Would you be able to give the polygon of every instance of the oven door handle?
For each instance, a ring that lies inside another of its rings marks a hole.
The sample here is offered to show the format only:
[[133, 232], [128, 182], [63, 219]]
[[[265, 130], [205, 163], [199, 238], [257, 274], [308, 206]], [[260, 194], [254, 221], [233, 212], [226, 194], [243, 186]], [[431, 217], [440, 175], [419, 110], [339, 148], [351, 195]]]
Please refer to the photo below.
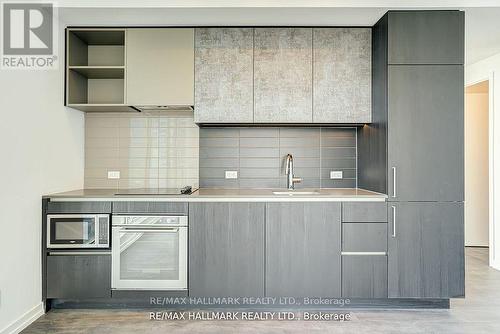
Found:
[[157, 233], [161, 232], [168, 233], [175, 233], [179, 232], [179, 228], [156, 228], [144, 229], [124, 228], [119, 228], [119, 232], [130, 233]]
[[153, 224], [149, 225], [143, 224], [113, 224], [112, 227], [114, 228], [133, 229], [133, 228], [140, 229], [157, 229], [170, 228], [185, 227], [188, 225], [170, 224], [161, 224], [163, 225], [157, 224], [158, 225]]

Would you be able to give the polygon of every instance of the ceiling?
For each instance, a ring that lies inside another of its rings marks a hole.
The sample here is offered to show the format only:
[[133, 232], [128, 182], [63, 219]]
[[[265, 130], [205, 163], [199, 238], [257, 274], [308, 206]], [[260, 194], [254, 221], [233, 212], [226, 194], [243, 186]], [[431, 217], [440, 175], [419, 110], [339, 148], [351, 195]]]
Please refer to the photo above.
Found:
[[466, 8], [466, 63], [471, 64], [500, 52], [500, 7], [493, 8]]
[[[450, 0], [436, 1], [422, 0], [418, 1], [408, 0], [401, 5], [402, 1], [388, 0], [327, 0], [291, 1], [271, 0], [251, 1], [207, 0], [203, 1], [189, 0], [173, 0], [169, 1], [149, 0], [138, 1], [92, 0], [83, 1], [73, 0], [60, 0], [59, 16], [62, 22], [68, 25], [97, 26], [101, 25], [120, 26], [190, 26], [206, 25], [211, 26], [223, 25], [296, 26], [304, 25], [335, 26], [372, 26], [389, 9], [458, 9], [466, 11], [466, 63], [470, 64], [500, 52], [500, 1], [482, 0]], [[484, 7], [495, 3], [498, 7]]]

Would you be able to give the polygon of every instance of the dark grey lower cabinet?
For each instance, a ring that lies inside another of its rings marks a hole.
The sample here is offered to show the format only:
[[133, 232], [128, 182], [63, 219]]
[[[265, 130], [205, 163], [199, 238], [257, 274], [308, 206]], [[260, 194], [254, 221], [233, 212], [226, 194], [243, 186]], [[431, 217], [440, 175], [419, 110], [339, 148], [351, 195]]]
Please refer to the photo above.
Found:
[[70, 299], [107, 298], [111, 297], [111, 255], [51, 255], [47, 257], [47, 298]]
[[189, 294], [196, 297], [207, 296], [219, 297], [230, 296], [264, 296], [264, 235], [265, 203], [211, 203], [190, 203], [189, 208]]
[[387, 257], [384, 255], [344, 255], [342, 258], [342, 297], [347, 298], [387, 298]]
[[462, 202], [395, 202], [388, 205], [389, 224], [388, 233], [388, 296], [398, 298], [448, 298], [464, 296], [464, 208]]
[[287, 203], [268, 203], [266, 209], [266, 296], [287, 296], [302, 297], [306, 296], [341, 297], [341, 207], [340, 203], [333, 203], [289, 202]]
[[342, 223], [342, 252], [387, 252], [387, 223]]

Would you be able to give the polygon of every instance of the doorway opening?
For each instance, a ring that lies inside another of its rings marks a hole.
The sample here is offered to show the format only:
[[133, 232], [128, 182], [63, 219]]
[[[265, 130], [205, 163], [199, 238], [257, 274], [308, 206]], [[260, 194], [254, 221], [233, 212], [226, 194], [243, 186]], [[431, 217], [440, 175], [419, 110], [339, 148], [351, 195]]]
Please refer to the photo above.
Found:
[[489, 106], [490, 102], [489, 89], [489, 81], [485, 80], [466, 87], [465, 106], [465, 225], [465, 247], [489, 247], [490, 243], [490, 144], [490, 125]]

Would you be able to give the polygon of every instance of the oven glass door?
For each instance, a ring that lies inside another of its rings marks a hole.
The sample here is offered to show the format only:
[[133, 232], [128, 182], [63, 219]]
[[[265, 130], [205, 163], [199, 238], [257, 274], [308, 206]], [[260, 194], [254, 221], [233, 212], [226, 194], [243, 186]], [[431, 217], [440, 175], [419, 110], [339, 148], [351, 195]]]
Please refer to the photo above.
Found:
[[48, 229], [48, 247], [93, 247], [96, 243], [96, 216], [81, 216], [60, 215], [56, 216], [49, 216], [48, 219], [49, 224]]
[[112, 285], [113, 289], [174, 290], [187, 289], [187, 227], [157, 228], [135, 228], [113, 227], [112, 260]]

